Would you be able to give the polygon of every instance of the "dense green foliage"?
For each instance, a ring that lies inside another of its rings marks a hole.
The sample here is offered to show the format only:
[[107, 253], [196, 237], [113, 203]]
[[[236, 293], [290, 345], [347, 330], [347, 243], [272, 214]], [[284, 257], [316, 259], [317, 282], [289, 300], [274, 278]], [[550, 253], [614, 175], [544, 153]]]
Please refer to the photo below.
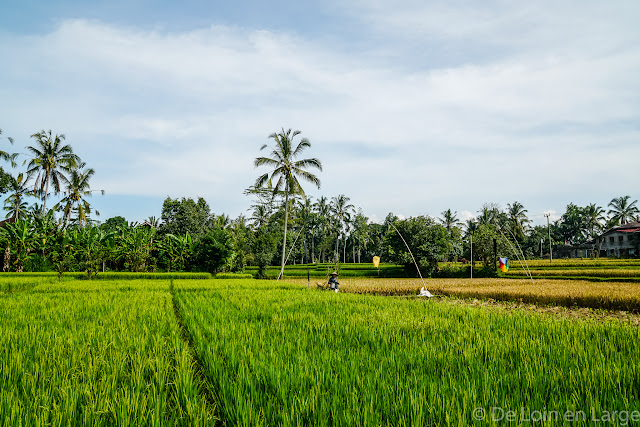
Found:
[[[386, 255], [391, 262], [409, 266], [413, 264], [412, 254], [421, 269], [430, 276], [437, 270], [438, 262], [447, 256], [447, 233], [445, 228], [430, 217], [420, 216], [400, 221], [395, 225], [396, 232], [391, 231], [385, 235], [385, 247], [387, 251]], [[411, 252], [407, 251], [407, 245], [411, 248]]]
[[213, 229], [203, 236], [195, 245], [193, 257], [194, 264], [204, 271], [215, 273], [222, 267], [231, 254], [230, 237], [225, 229]]
[[201, 197], [196, 201], [190, 198], [174, 199], [167, 197], [163, 203], [161, 216], [162, 222], [160, 229], [162, 234], [184, 235], [188, 234], [196, 238], [198, 238], [206, 233], [211, 227], [215, 218], [210, 211], [208, 203]]
[[[250, 217], [239, 216], [233, 219], [224, 214], [214, 214], [204, 198], [165, 198], [160, 218], [150, 217], [138, 224], [118, 215], [100, 224], [94, 219], [99, 215], [88, 201], [94, 191], [90, 182], [96, 171], [86, 165], [65, 141], [65, 135], [43, 130], [32, 135], [33, 145], [25, 147], [27, 154], [11, 154], [0, 149], [0, 158], [15, 168], [19, 156], [26, 156], [22, 163], [26, 170], [8, 175], [0, 168], [0, 191], [7, 191], [4, 208], [7, 220], [0, 228], [0, 247], [4, 249], [3, 271], [55, 271], [61, 275], [70, 271], [83, 271], [89, 279], [101, 272], [113, 271], [146, 272], [163, 271], [244, 272], [247, 267], [255, 277], [272, 277], [270, 266], [281, 264], [280, 274], [285, 274], [284, 265], [311, 263], [332, 263], [332, 269], [341, 270], [340, 264], [368, 262], [375, 256], [404, 267], [398, 276], [417, 275], [413, 260], [402, 238], [407, 241], [423, 276], [463, 275], [464, 268], [438, 268], [441, 262], [481, 262], [482, 269], [477, 275], [494, 276], [496, 256], [533, 259], [549, 257], [549, 246], [560, 257], [576, 245], [584, 245], [579, 249], [596, 257], [599, 253], [595, 237], [610, 227], [638, 219], [637, 201], [628, 196], [612, 198], [607, 210], [595, 204], [580, 206], [570, 203], [562, 216], [547, 227], [533, 226], [524, 206], [518, 202], [508, 203], [505, 210], [495, 203], [485, 203], [474, 217], [463, 224], [455, 211], [447, 209], [437, 218], [425, 215], [403, 218], [389, 213], [382, 224], [373, 223], [343, 194], [315, 199], [304, 195], [301, 182], [306, 181], [319, 186], [320, 180], [308, 170], [321, 169], [321, 161], [315, 158], [299, 159], [310, 144], [305, 138], [293, 143], [300, 131], [283, 130], [270, 135], [274, 143], [268, 156], [255, 159], [254, 166], [268, 168], [245, 193], [253, 198]], [[626, 248], [615, 255], [637, 257], [640, 253], [640, 239], [635, 238], [635, 248]], [[29, 199], [41, 202], [30, 204]]]

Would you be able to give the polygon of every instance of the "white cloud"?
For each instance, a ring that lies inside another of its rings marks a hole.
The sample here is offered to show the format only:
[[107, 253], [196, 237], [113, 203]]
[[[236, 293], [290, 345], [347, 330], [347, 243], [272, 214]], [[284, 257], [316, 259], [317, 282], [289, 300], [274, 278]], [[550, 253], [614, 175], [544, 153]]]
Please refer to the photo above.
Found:
[[373, 49], [383, 53], [397, 49], [402, 56], [408, 40], [442, 57], [448, 47], [468, 54], [468, 61], [407, 60], [405, 65], [367, 51], [356, 53], [299, 36], [261, 30], [216, 26], [181, 32], [145, 31], [86, 20], [64, 20], [53, 33], [24, 37], [0, 35], [0, 54], [11, 66], [0, 71], [4, 84], [1, 126], [21, 143], [41, 127], [67, 133], [68, 140], [96, 171], [95, 184], [113, 194], [170, 196], [197, 195], [228, 202], [230, 214], [237, 214], [249, 203], [241, 193], [259, 175], [251, 163], [269, 134], [282, 126], [299, 128], [313, 144], [307, 155], [321, 158], [325, 165], [322, 195], [346, 194], [372, 218], [384, 218], [388, 212], [435, 215], [448, 208], [467, 214], [487, 200], [520, 201], [538, 213], [552, 204], [597, 197], [610, 197], [636, 189], [628, 183], [637, 181], [638, 132], [640, 81], [636, 78], [640, 65], [637, 31], [624, 11], [580, 3], [549, 10], [550, 4], [473, 6], [458, 7], [410, 1], [356, 3], [353, 12], [371, 24], [371, 31], [384, 31], [390, 40]]
[[475, 219], [475, 215], [470, 211], [468, 210], [464, 210], [460, 212], [459, 217], [460, 221], [464, 223], [469, 220], [471, 219]]

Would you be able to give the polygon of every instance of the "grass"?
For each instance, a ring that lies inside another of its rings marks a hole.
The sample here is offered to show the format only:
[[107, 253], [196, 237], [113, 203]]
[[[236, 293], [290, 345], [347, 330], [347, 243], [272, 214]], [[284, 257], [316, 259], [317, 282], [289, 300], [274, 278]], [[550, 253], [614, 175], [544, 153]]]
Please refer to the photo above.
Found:
[[640, 408], [640, 371], [633, 361], [640, 350], [639, 329], [617, 323], [578, 322], [521, 312], [498, 312], [476, 308], [440, 304], [434, 301], [381, 298], [364, 295], [315, 291], [292, 283], [253, 281], [210, 281], [206, 283], [176, 282], [176, 300], [207, 376], [216, 391], [222, 422], [229, 425], [468, 425], [473, 423], [473, 408], [499, 407], [518, 410], [522, 407], [532, 410], [594, 410], [598, 412], [612, 408]]
[[[170, 272], [166, 273], [148, 272], [100, 272], [93, 276], [91, 280], [128, 280], [151, 279], [161, 280], [180, 279], [209, 279], [213, 277], [210, 273], [202, 272]], [[43, 278], [55, 278], [57, 281], [58, 273], [54, 272], [0, 272], [0, 282], [4, 279], [11, 280], [18, 278], [24, 279]], [[87, 276], [86, 272], [65, 272], [62, 277], [63, 280], [87, 280]]]
[[[640, 351], [640, 329], [618, 322], [567, 319], [518, 310], [497, 310], [416, 298], [381, 298], [354, 292], [415, 292], [421, 284], [416, 280], [342, 279], [340, 294], [306, 288], [306, 281], [282, 282], [241, 279], [58, 281], [52, 277], [14, 277], [0, 294], [0, 426], [27, 425], [284, 425], [341, 425], [428, 426], [473, 424], [473, 409], [499, 407], [510, 409], [603, 411], [640, 409], [640, 370], [635, 362]], [[473, 290], [520, 286], [520, 292], [536, 290], [518, 279], [476, 279]], [[429, 289], [470, 289], [467, 284], [453, 280], [428, 280]], [[541, 282], [541, 293], [552, 295], [569, 282], [552, 281], [558, 288]], [[602, 298], [623, 289], [593, 288]], [[638, 295], [636, 283], [627, 292]]]
[[[93, 280], [131, 280], [146, 279], [159, 280], [182, 279], [211, 279], [212, 277], [211, 273], [201, 272], [170, 272], [166, 273], [146, 272], [106, 272], [102, 273], [98, 273]], [[86, 273], [82, 278], [86, 279]]]
[[253, 278], [253, 274], [231, 273], [217, 273], [215, 276], [216, 279], [249, 279]]
[[0, 426], [25, 425], [203, 425], [214, 421], [214, 408], [201, 396], [202, 385], [192, 369], [194, 362], [189, 348], [181, 338], [181, 332], [174, 315], [168, 282], [151, 281], [143, 282], [62, 282], [42, 280], [24, 292], [0, 294]]

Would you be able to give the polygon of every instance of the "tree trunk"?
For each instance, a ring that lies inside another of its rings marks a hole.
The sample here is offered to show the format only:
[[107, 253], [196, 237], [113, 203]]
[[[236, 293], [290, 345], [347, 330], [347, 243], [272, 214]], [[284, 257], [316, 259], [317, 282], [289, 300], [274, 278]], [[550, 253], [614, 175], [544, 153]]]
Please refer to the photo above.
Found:
[[4, 261], [3, 270], [4, 272], [8, 272], [10, 267], [10, 260], [11, 256], [10, 247], [8, 244], [7, 246], [4, 253]]
[[286, 245], [287, 228], [288, 222], [288, 191], [285, 191], [285, 218], [284, 229], [283, 246], [282, 253], [281, 270], [278, 279], [279, 281], [283, 276], [285, 263]]
[[72, 207], [70, 207], [68, 214], [66, 219], [64, 228], [68, 228], [67, 227], [70, 221], [70, 219]]
[[344, 243], [343, 248], [343, 263], [346, 263], [346, 250], [348, 239], [348, 235], [345, 235]]
[[343, 263], [346, 263], [346, 248], [347, 244], [348, 236], [345, 235], [344, 243], [343, 248]]
[[43, 203], [43, 209], [42, 214], [44, 215], [46, 212], [46, 205], [48, 192], [49, 184], [49, 179], [50, 177], [49, 170], [47, 170], [46, 175], [46, 185]]

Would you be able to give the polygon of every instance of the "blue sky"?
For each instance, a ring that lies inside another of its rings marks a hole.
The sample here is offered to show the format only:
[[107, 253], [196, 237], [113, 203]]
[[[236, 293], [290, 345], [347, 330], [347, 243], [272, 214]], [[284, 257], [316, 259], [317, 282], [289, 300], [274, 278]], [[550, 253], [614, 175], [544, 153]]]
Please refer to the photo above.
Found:
[[311, 196], [345, 194], [372, 219], [381, 220], [390, 212], [405, 216], [426, 214], [436, 216], [449, 207], [463, 218], [476, 214], [484, 202], [523, 203], [536, 223], [544, 223], [543, 213], [561, 214], [568, 203], [607, 205], [611, 198], [626, 195], [639, 199], [640, 113], [640, 31], [637, 24], [640, 8], [638, 1], [440, 2], [406, 0], [297, 2], [281, 1], [4, 1], [0, 6], [0, 128], [15, 139], [17, 151], [30, 143], [29, 135], [43, 129], [65, 134], [77, 153], [96, 171], [92, 186], [107, 193], [91, 198], [103, 220], [119, 214], [133, 221], [159, 215], [164, 197], [205, 197], [214, 212], [236, 216], [247, 211], [251, 201], [242, 193], [263, 170], [255, 170], [252, 163], [270, 133], [285, 128], [299, 129], [313, 144], [306, 154], [324, 162], [321, 191], [308, 187]]

